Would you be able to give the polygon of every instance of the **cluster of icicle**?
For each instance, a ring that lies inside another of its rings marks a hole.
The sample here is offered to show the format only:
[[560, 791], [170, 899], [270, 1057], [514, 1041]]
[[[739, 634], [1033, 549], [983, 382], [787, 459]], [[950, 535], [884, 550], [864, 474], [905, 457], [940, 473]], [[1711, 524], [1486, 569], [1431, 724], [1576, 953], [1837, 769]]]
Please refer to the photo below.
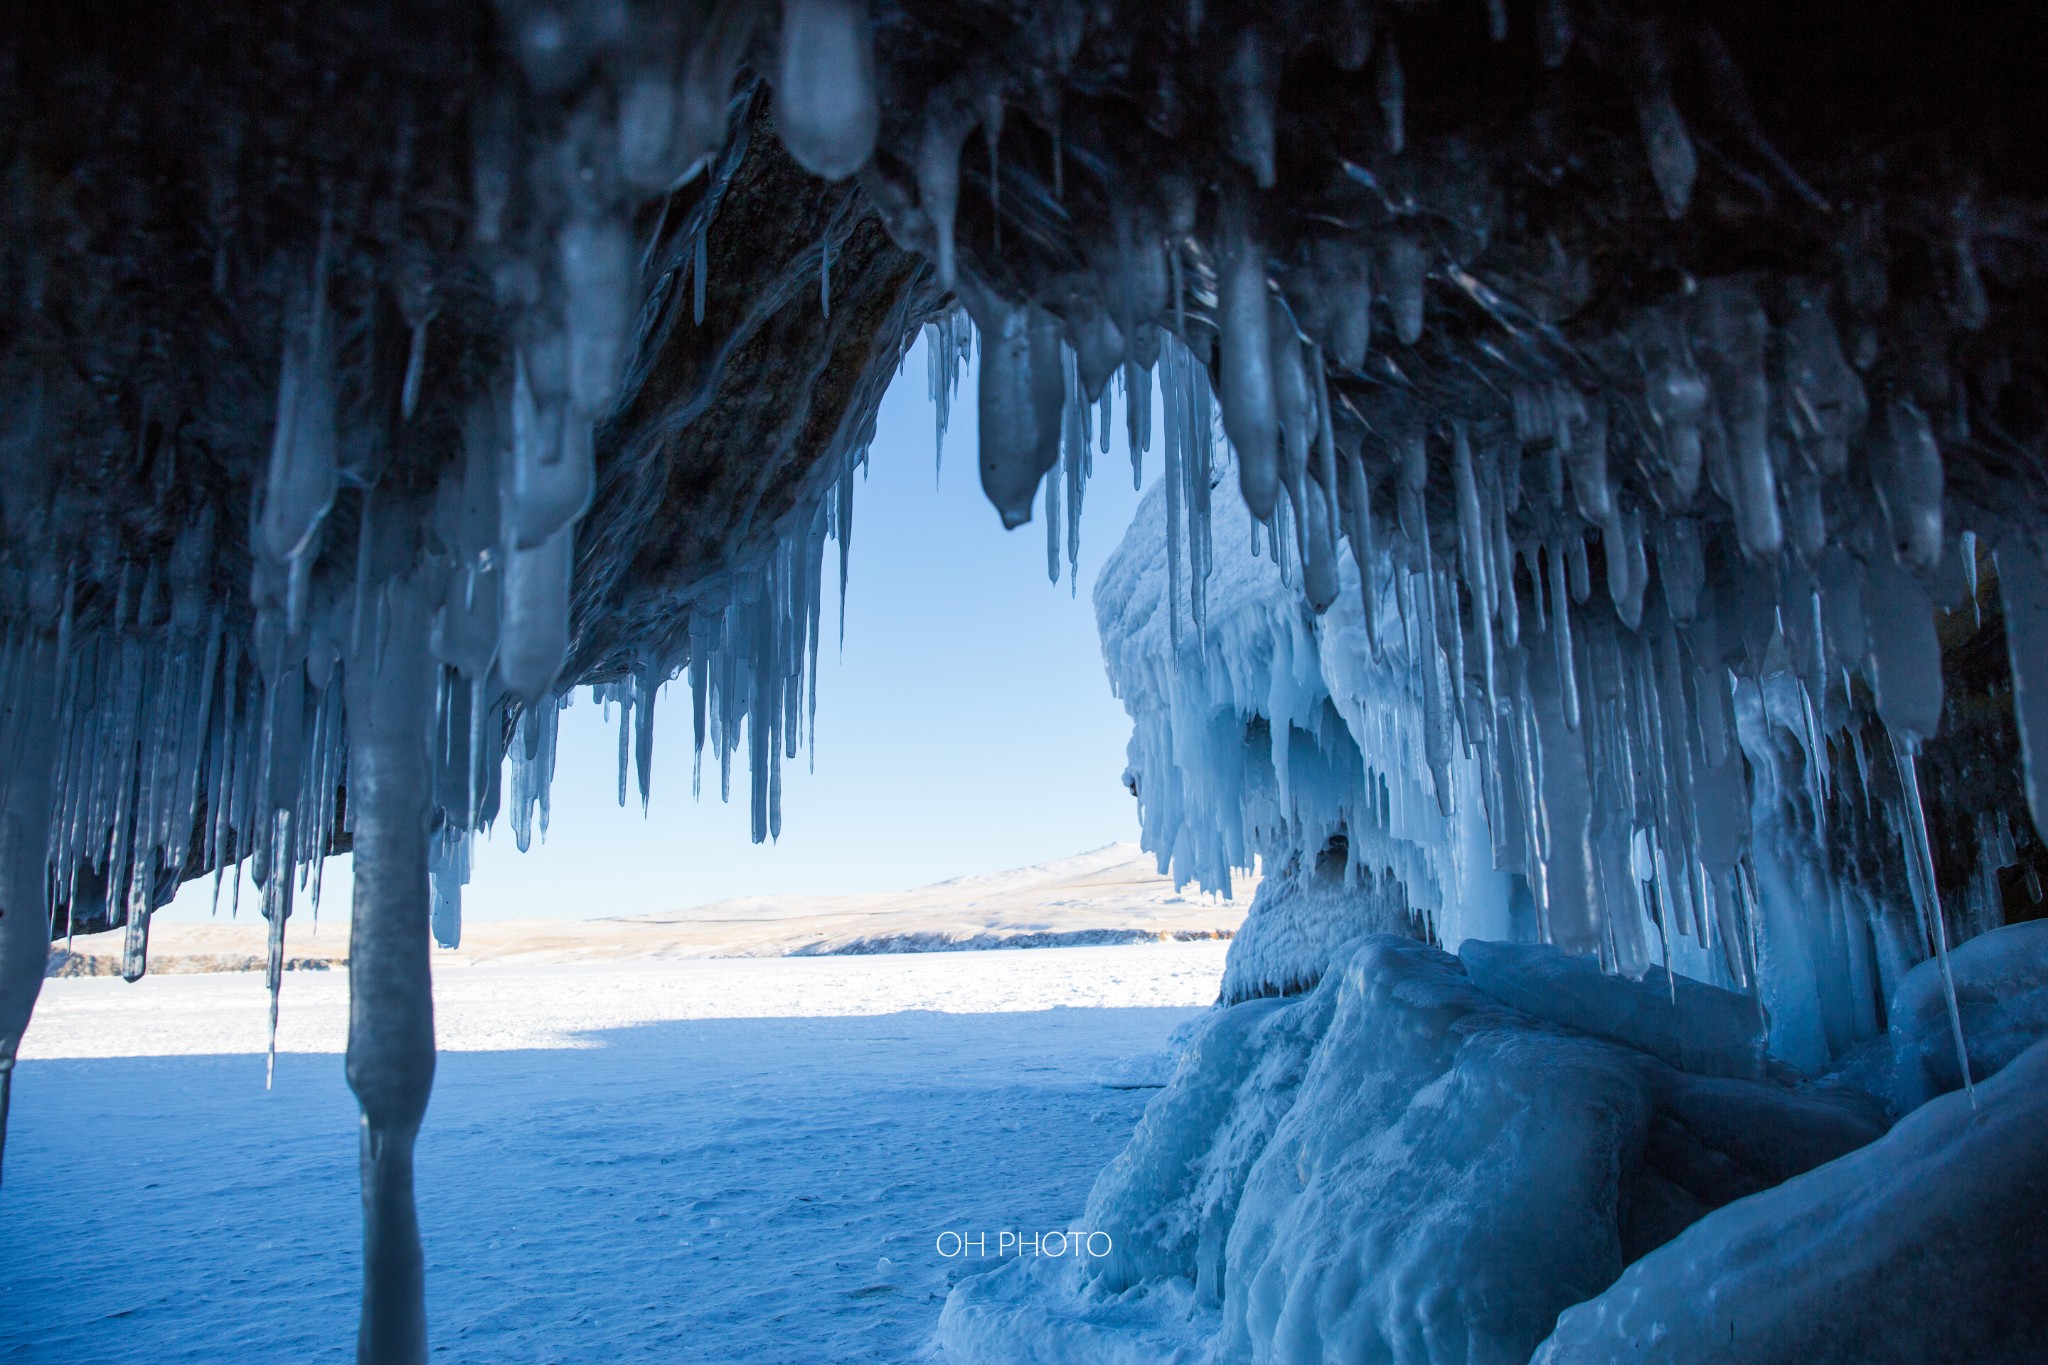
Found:
[[[1319, 645], [1296, 644], [1285, 620], [1207, 630], [1175, 581], [1165, 616], [1203, 632], [1195, 645], [1153, 643], [1154, 661], [1111, 660], [1124, 688], [1148, 666], [1173, 672], [1153, 692], [1230, 698], [1224, 712], [1264, 717], [1284, 812], [1271, 819], [1252, 786], [1214, 783], [1242, 763], [1233, 735], [1145, 733], [1177, 715], [1136, 706], [1148, 845], [1209, 886], [1267, 846], [1313, 849], [1340, 832], [1360, 869], [1394, 868], [1417, 909], [1442, 920], [1445, 890], [1474, 894], [1455, 822], [1420, 821], [1397, 808], [1403, 794], [1429, 792], [1446, 821], [1476, 799], [1496, 867], [1525, 879], [1541, 936], [1635, 975], [1659, 960], [1767, 996], [1787, 1054], [1817, 1065], [1882, 1028], [1881, 1003], [1916, 961], [1945, 955], [1952, 927], [1971, 934], [2003, 922], [1997, 872], [2018, 861], [2009, 820], [1985, 811], [1965, 905], [1941, 906], [1917, 757], [1943, 717], [1939, 615], [1981, 613], [1989, 591], [2002, 597], [2028, 790], [2037, 810], [2048, 602], [2037, 548], [2024, 526], [2008, 526], [1995, 554], [1944, 526], [1940, 448], [1909, 399], [1870, 419], [1862, 383], [1797, 281], [1776, 327], [1751, 281], [1712, 281], [1635, 326], [1638, 383], [1585, 392], [1561, 381], [1507, 387], [1498, 410], [1433, 421], [1397, 393], [1265, 377], [1316, 364], [1317, 349], [1261, 280], [1272, 359], [1262, 375], [1232, 377], [1228, 332], [1221, 347], [1223, 424], [1245, 434], [1234, 453], [1257, 541], [1287, 548], [1321, 624]], [[1853, 858], [1830, 857], [1830, 812], [1839, 800], [1862, 809]], [[1798, 532], [1797, 483], [1830, 479], [1833, 514]], [[1231, 421], [1231, 408], [1293, 390], [1269, 427]], [[1293, 740], [1333, 773], [1288, 778]], [[1304, 688], [1301, 669], [1257, 651], [1322, 653]], [[1340, 574], [1357, 575], [1358, 603], [1331, 612]], [[1430, 534], [1430, 499], [1451, 512], [1450, 534]], [[1608, 425], [1633, 424], [1645, 440], [1611, 444]], [[1657, 406], [1675, 390], [1691, 393], [1683, 418]], [[1347, 723], [1335, 739], [1319, 709], [1327, 698]], [[1170, 403], [1168, 448], [1187, 439]], [[1978, 582], [1996, 561], [1998, 588]]]
[[[1236, 458], [1219, 443], [1200, 523], [1182, 525], [1182, 487], [1172, 460], [1094, 589], [1108, 678], [1134, 721], [1128, 779], [1138, 799], [1143, 842], [1176, 881], [1228, 893], [1234, 871], [1262, 862], [1270, 878], [1289, 864], [1327, 868], [1333, 850], [1346, 884], [1383, 894], [1390, 911], [1418, 916], [1445, 939], [1464, 931], [1495, 938], [1506, 932], [1506, 880], [1494, 871], [1474, 757], [1439, 753], [1440, 769], [1430, 767], [1441, 718], [1424, 705], [1423, 667], [1435, 642], [1427, 598], [1417, 599], [1416, 579], [1382, 558], [1357, 581], [1358, 563], [1345, 555], [1340, 568], [1352, 587], [1319, 615], [1307, 609], [1299, 584], [1300, 554], [1284, 511], [1271, 528], [1253, 520], [1235, 488]], [[1214, 441], [1216, 426], [1203, 371], [1169, 338], [1159, 364], [1168, 389], [1192, 376], [1194, 404], [1163, 403], [1167, 450]], [[1232, 548], [1191, 582], [1182, 565], [1205, 536]], [[1365, 594], [1377, 597], [1381, 632], [1367, 644]]]
[[607, 709], [618, 705], [618, 801], [627, 804], [629, 776], [635, 779], [643, 811], [651, 795], [654, 711], [661, 690], [677, 677], [688, 677], [696, 766], [692, 792], [701, 792], [702, 759], [707, 746], [718, 756], [720, 800], [730, 800], [735, 762], [744, 744], [749, 774], [752, 838], [757, 842], [781, 836], [782, 763], [795, 759], [816, 725], [816, 678], [828, 540], [838, 541], [842, 623], [855, 477], [866, 460], [866, 446], [857, 445], [825, 462], [837, 476], [822, 483], [823, 495], [798, 507], [770, 555], [734, 577], [723, 594], [691, 609], [679, 652], [648, 658], [625, 679], [592, 686], [593, 698]]
[[[695, 177], [726, 140], [729, 95], [757, 22], [756, 6], [723, 5], [702, 34], [647, 14], [617, 33], [541, 6], [502, 5], [525, 92], [499, 91], [479, 111], [472, 251], [512, 323], [503, 368], [468, 400], [461, 445], [422, 486], [417, 470], [384, 478], [352, 459], [333, 259], [347, 235], [329, 232], [299, 273], [279, 376], [271, 444], [250, 524], [253, 621], [212, 598], [213, 525], [190, 527], [167, 564], [124, 573], [114, 610], [74, 622], [69, 586], [50, 630], [11, 631], [0, 657], [0, 1071], [3, 1088], [42, 978], [54, 906], [72, 924], [127, 923], [126, 976], [145, 972], [150, 915], [184, 879], [211, 868], [219, 884], [249, 866], [269, 922], [273, 1049], [285, 930], [297, 889], [318, 900], [321, 860], [352, 845], [355, 860], [348, 1077], [362, 1107], [366, 1274], [358, 1356], [377, 1362], [426, 1359], [422, 1266], [410, 1158], [435, 1069], [427, 934], [455, 945], [474, 836], [505, 813], [522, 850], [546, 824], [567, 653], [575, 528], [594, 497], [594, 430], [631, 383], [645, 268], [631, 230], [637, 206]], [[779, 831], [779, 765], [809, 729], [825, 541], [849, 534], [854, 475], [865, 448], [831, 452], [771, 556], [732, 568], [722, 599], [694, 606], [683, 649], [599, 690], [622, 707], [622, 749], [634, 718], [645, 799], [654, 692], [679, 670], [692, 678], [697, 741], [717, 747], [725, 789], [743, 736], [754, 775], [755, 838]], [[777, 128], [803, 165], [842, 177], [866, 158], [832, 81], [812, 81], [807, 64], [838, 62], [852, 8], [797, 2], [784, 15], [785, 84], [822, 102], [781, 101]], [[521, 99], [568, 91], [606, 50], [628, 69], [603, 107], [580, 106], [538, 150], [516, 113]], [[430, 291], [407, 301], [413, 346], [395, 406], [408, 423], [422, 404], [435, 304]], [[706, 214], [681, 234], [701, 323]], [[337, 508], [354, 514], [353, 536], [330, 535]], [[863, 11], [856, 36], [872, 55]]]
[[[1687, 280], [1599, 335], [1572, 335], [1482, 277], [1485, 227], [1462, 243], [1430, 221], [1462, 222], [1468, 191], [1403, 180], [1405, 76], [1391, 40], [1372, 47], [1370, 25], [1339, 66], [1373, 65], [1384, 157], [1340, 170], [1385, 205], [1377, 227], [1305, 230], [1262, 196], [1275, 182], [1274, 89], [1281, 63], [1260, 26], [1247, 27], [1222, 96], [1239, 177], [1223, 176], [1210, 201], [1170, 169], [1133, 197], [1108, 188], [1117, 239], [1075, 243], [1088, 267], [1044, 278], [1036, 298], [1015, 299], [977, 272], [957, 231], [967, 135], [999, 143], [1004, 92], [971, 72], [927, 99], [908, 186], [880, 185], [876, 202], [896, 239], [926, 250], [980, 332], [981, 477], [1007, 526], [1073, 501], [1072, 417], [1103, 395], [1110, 375], [1150, 371], [1168, 331], [1211, 372], [1245, 501], [1268, 546], [1287, 546], [1311, 609], [1331, 607], [1347, 552], [1360, 574], [1366, 647], [1377, 659], [1394, 637], [1411, 645], [1424, 760], [1444, 815], [1457, 804], [1453, 764], [1471, 759], [1496, 866], [1526, 879], [1541, 936], [1636, 975], [1662, 956], [1755, 989], [1763, 919], [1756, 838], [1786, 815], [1747, 775], [1797, 749], [1808, 822], [1821, 821], [1843, 763], [1881, 816], [1861, 871], [1820, 873], [1831, 886], [1865, 877], [1862, 900], [1880, 918], [1910, 906], [1909, 931], [1882, 923], [1842, 928], [1839, 896], [1777, 940], [1810, 961], [1812, 981], [1863, 982], [1878, 1001], [1911, 960], [1945, 952], [1946, 933], [1916, 768], [1943, 712], [1937, 613], [1964, 604], [1993, 550], [2012, 642], [2013, 681], [2036, 816], [2046, 816], [2031, 755], [2048, 741], [2038, 544], [2024, 516], [1979, 505], [1959, 529], [1946, 495], [1944, 442], [1971, 443], [1970, 404], [1942, 360], [1990, 320], [1974, 209], [1966, 201], [1940, 226], [1888, 227], [1880, 209], [1829, 206], [1768, 143], [1712, 30], [1694, 34], [1720, 122], [1791, 197], [1832, 215], [1841, 269], [1828, 277], [1746, 274]], [[1647, 178], [1666, 217], [1685, 217], [1700, 170], [1662, 26], [1648, 22], [1623, 31]], [[1901, 309], [1886, 271], [1887, 231], [1910, 231], [1938, 271], [1937, 297]], [[1551, 5], [1535, 39], [1553, 68], [1572, 50], [1572, 9]], [[996, 213], [996, 231], [1060, 217], [1056, 140], [1050, 200]], [[1195, 522], [1190, 555], [1206, 556], [1205, 481], [1194, 479], [1172, 511]], [[1459, 300], [1460, 336], [1429, 345], [1432, 292]], [[987, 196], [1030, 190], [1029, 176], [990, 169]], [[1171, 417], [1170, 449], [1207, 424]], [[1756, 709], [1774, 685], [1798, 704]], [[1891, 319], [1904, 314], [1917, 334], [1903, 346]], [[1825, 830], [1805, 856], [1825, 865]]]

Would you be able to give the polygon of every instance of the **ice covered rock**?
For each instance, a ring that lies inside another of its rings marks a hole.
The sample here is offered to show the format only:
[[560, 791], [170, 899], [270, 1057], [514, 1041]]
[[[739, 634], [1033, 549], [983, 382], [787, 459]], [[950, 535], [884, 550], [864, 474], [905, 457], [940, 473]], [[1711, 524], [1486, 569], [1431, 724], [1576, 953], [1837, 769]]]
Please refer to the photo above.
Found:
[[1350, 946], [1306, 996], [1254, 999], [1218, 1010], [1184, 1053], [1172, 1084], [1153, 1101], [1126, 1151], [1097, 1180], [1086, 1221], [1115, 1235], [1115, 1253], [1064, 1279], [1010, 1270], [956, 1287], [941, 1337], [954, 1361], [1026, 1360], [1035, 1332], [1120, 1321], [1124, 1340], [1174, 1342], [1218, 1317], [1212, 1359], [1286, 1363], [1347, 1359], [1523, 1362], [1567, 1306], [1601, 1292], [1629, 1264], [1713, 1210], [1855, 1150], [1882, 1132], [1882, 1122], [1852, 1104], [1776, 1084], [1680, 1072], [1647, 1052], [1529, 1015], [1480, 991], [1461, 960], [1412, 940], [1377, 934]]
[[[1270, 869], [1314, 863], [1313, 879], [1334, 888], [1274, 901], [1271, 916], [1255, 910], [1250, 939], [1233, 947], [1231, 996], [1297, 988], [1319, 976], [1328, 950], [1369, 929], [1406, 928], [1407, 915], [1447, 940], [1509, 933], [1510, 880], [1491, 863], [1477, 755], [1436, 749], [1422, 702], [1422, 670], [1442, 659], [1422, 611], [1397, 609], [1401, 572], [1393, 566], [1360, 568], [1348, 553], [1339, 558], [1340, 592], [1320, 617], [1308, 611], [1282, 563], [1293, 552], [1274, 546], [1268, 555], [1219, 554], [1195, 584], [1175, 580], [1178, 542], [1168, 479], [1143, 497], [1130, 531], [1105, 565], [1094, 595], [1109, 681], [1134, 721], [1128, 776], [1138, 799], [1144, 844], [1177, 879], [1227, 888], [1231, 871], [1262, 857]], [[1256, 543], [1261, 532], [1236, 485], [1227, 452], [1218, 451], [1209, 529], [1218, 545]], [[1370, 591], [1383, 626], [1380, 648], [1371, 647], [1365, 605]], [[1338, 912], [1330, 924], [1312, 924], [1322, 907]], [[1197, 599], [1207, 603], [1201, 622], [1192, 613]]]
[[961, 1280], [947, 1297], [933, 1342], [939, 1359], [959, 1365], [980, 1362], [1004, 1365], [1200, 1365], [1210, 1359], [1207, 1339], [1214, 1317], [1193, 1304], [1189, 1286], [1177, 1280], [1152, 1281], [1119, 1295], [1083, 1283], [1077, 1262], [1019, 1257], [993, 1271]]
[[[1973, 1079], [1980, 1083], [2002, 1070], [2023, 1052], [2048, 1035], [2048, 921], [2032, 920], [1995, 929], [1961, 945], [1950, 955], [1956, 998]], [[1893, 1098], [1901, 1110], [1911, 1109], [1931, 1097], [1961, 1088], [1962, 1082], [1937, 962], [1930, 958], [1905, 975], [1891, 1003], [1889, 1041], [1895, 1065]]]
[[1266, 874], [1230, 947], [1220, 997], [1229, 1005], [1260, 996], [1296, 994], [1313, 988], [1348, 943], [1374, 932], [1406, 933], [1412, 924], [1401, 885], [1393, 876], [1375, 877], [1367, 872], [1360, 881], [1348, 885], [1343, 874], [1344, 849], [1328, 849], [1306, 869], [1297, 858], [1287, 868]]
[[1537, 1024], [1478, 993], [1454, 958], [1418, 945], [1376, 937], [1359, 947], [1335, 982], [1333, 1018], [1290, 1111], [1252, 1167], [1229, 1238], [1222, 1351], [1225, 1358], [1285, 1362], [1356, 1358], [1521, 1362], [1563, 1308], [1597, 1292], [1622, 1270], [1622, 1183], [1646, 1142], [1654, 1104], [1636, 1057], [1609, 1045]]
[[1217, 1302], [1225, 1280], [1224, 1251], [1248, 1173], [1292, 1104], [1306, 1068], [1329, 1023], [1337, 990], [1319, 989], [1295, 1000], [1255, 999], [1215, 1012], [1184, 1051], [1172, 1082], [1148, 1108], [1129, 1145], [1099, 1177], [1090, 1197], [1085, 1222], [1110, 1234], [1115, 1244], [1109, 1256], [1090, 1266], [1090, 1276], [1108, 1291], [1121, 1292], [1146, 1281], [1170, 1277], [1190, 1281], [1201, 1301]]
[[2048, 1334], [2048, 1301], [2039, 1290], [2048, 1274], [2048, 1151], [2039, 1138], [2048, 1119], [2048, 1044], [2035, 1044], [1977, 1089], [1978, 1108], [1955, 1092], [1926, 1104], [1870, 1146], [1704, 1217], [1667, 1245], [1631, 1266], [1608, 1291], [1563, 1313], [1534, 1365], [1653, 1360], [1671, 1365], [1704, 1362], [1785, 1365], [2035, 1361]]
[[1474, 984], [1491, 997], [1540, 1018], [1647, 1052], [1678, 1068], [1706, 1075], [1761, 1079], [1764, 1074], [1765, 1026], [1761, 1008], [1756, 999], [1652, 968], [1640, 982], [1602, 972], [1596, 959], [1574, 956], [1548, 945], [1467, 941], [1458, 952]]

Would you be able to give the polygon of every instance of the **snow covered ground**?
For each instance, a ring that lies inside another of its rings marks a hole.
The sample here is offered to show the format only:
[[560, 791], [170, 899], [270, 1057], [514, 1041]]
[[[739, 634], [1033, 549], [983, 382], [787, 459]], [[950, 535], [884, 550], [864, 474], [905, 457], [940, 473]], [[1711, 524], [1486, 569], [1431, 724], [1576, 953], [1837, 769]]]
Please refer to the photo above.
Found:
[[[1202, 941], [1026, 951], [554, 965], [436, 963], [439, 1074], [418, 1158], [435, 1359], [466, 1361], [854, 1362], [917, 1359], [953, 1279], [992, 1266], [1001, 1231], [1078, 1227], [1091, 1182], [1123, 1144], [1165, 1070], [1161, 1050], [1173, 1030], [1215, 998], [1227, 943]], [[297, 971], [286, 978], [276, 1090], [262, 1090], [264, 995], [259, 973], [49, 981], [22, 1053], [0, 1205], [0, 1361], [344, 1361], [352, 1358], [358, 1277], [355, 1110], [342, 1078], [346, 973]], [[940, 1233], [985, 1233], [991, 1259], [939, 1255]]]

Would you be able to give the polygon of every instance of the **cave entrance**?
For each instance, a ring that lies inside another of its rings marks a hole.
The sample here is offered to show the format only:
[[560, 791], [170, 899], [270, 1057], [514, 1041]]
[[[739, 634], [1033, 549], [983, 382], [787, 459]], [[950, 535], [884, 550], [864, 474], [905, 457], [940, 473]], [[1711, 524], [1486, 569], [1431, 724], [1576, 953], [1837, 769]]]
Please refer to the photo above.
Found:
[[[853, 518], [842, 652], [837, 555], [826, 553], [814, 762], [784, 763], [780, 839], [752, 844], [744, 743], [726, 803], [714, 748], [694, 800], [689, 680], [675, 679], [656, 702], [650, 807], [621, 765], [618, 713], [581, 692], [560, 717], [548, 826], [522, 855], [504, 817], [477, 845], [461, 948], [435, 959], [436, 1089], [417, 1158], [433, 1332], [495, 1359], [560, 1348], [672, 1351], [676, 1358], [902, 1359], [926, 1342], [951, 1284], [1021, 1254], [1101, 1254], [1109, 1235], [1084, 1226], [1089, 1192], [1170, 1073], [1169, 1039], [1215, 999], [1227, 944], [1217, 937], [1174, 943], [1066, 942], [1019, 952], [915, 952], [651, 962], [613, 952], [628, 920], [662, 934], [698, 906], [707, 931], [773, 936], [812, 912], [812, 934], [857, 934], [818, 905], [972, 874], [1041, 874], [990, 919], [987, 875], [957, 899], [992, 928], [1052, 924], [1075, 905], [1112, 931], [1134, 907], [1231, 927], [1245, 906], [1176, 893], [1137, 856], [1137, 809], [1122, 780], [1130, 724], [1104, 673], [1090, 591], [1137, 509], [1120, 413], [1088, 487], [1078, 555], [1049, 583], [1044, 515], [1006, 535], [977, 484], [974, 405], [960, 405], [936, 477], [924, 342], [917, 343], [882, 406]], [[252, 1359], [292, 1356], [308, 1341], [347, 1342], [354, 1318], [350, 1296], [295, 1293], [348, 1256], [356, 1193], [339, 1053], [350, 1003], [345, 971], [286, 973], [275, 1090], [263, 1090], [259, 1058], [177, 1055], [261, 1049], [262, 973], [179, 974], [178, 932], [213, 917], [211, 878], [197, 879], [158, 915], [151, 973], [138, 983], [83, 981], [46, 994], [35, 1040], [45, 1056], [11, 1156], [23, 1173], [58, 1172], [66, 1136], [90, 1112], [97, 1139], [150, 1157], [78, 1187], [8, 1188], [21, 1245], [49, 1249], [20, 1293], [67, 1298], [66, 1341], [98, 1359], [217, 1326], [204, 1285], [225, 1272], [245, 1287], [235, 1332]], [[120, 1289], [86, 1271], [142, 1236], [157, 1246], [158, 1307], [117, 1341]], [[349, 858], [328, 861], [319, 925], [303, 899], [289, 924], [288, 963], [313, 966], [349, 921]], [[221, 1130], [245, 1133], [267, 1154], [215, 1191]], [[87, 993], [100, 985], [138, 993], [111, 1030]], [[259, 896], [247, 885], [232, 927], [260, 942]], [[918, 903], [941, 929], [963, 923], [930, 894]]]
[[[815, 726], [797, 760], [782, 765], [780, 837], [751, 842], [745, 743], [735, 757], [726, 800], [715, 746], [694, 755], [688, 674], [662, 688], [656, 703], [649, 803], [643, 812], [631, 741], [621, 744], [620, 708], [580, 688], [560, 717], [554, 781], [543, 828], [521, 854], [504, 817], [475, 841], [472, 880], [463, 897], [464, 932], [506, 922], [671, 917], [722, 901], [895, 892], [958, 877], [1033, 867], [1138, 839], [1137, 810], [1121, 779], [1131, 724], [1104, 676], [1091, 592], [1137, 508], [1120, 385], [1106, 450], [1097, 440], [1076, 547], [1067, 541], [1065, 505], [1058, 552], [1049, 554], [1043, 487], [1031, 523], [1006, 534], [977, 482], [976, 360], [963, 361], [947, 420], [939, 431], [929, 357], [940, 330], [931, 328], [912, 345], [882, 403], [856, 490], [843, 596], [836, 545], [824, 554]], [[347, 924], [350, 882], [347, 854], [327, 861], [319, 922], [302, 903], [290, 926], [296, 953]], [[216, 919], [213, 880], [198, 878], [155, 917], [159, 923]], [[217, 917], [252, 921], [258, 893], [251, 884], [220, 890]], [[1160, 473], [1156, 438], [1144, 476], [1149, 487]]]

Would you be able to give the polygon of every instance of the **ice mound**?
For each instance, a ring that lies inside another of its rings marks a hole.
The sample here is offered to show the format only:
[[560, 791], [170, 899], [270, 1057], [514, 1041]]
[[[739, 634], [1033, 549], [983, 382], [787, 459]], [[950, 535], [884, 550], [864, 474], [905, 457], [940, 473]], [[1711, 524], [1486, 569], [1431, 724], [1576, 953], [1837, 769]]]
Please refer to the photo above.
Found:
[[[1007, 1271], [955, 1287], [939, 1342], [952, 1361], [1035, 1359], [1022, 1345], [1047, 1322], [1095, 1322], [1112, 1307], [1143, 1322], [1124, 1335], [1165, 1340], [1216, 1321], [1210, 1359], [1285, 1362], [1355, 1359], [1521, 1363], [1550, 1332], [1560, 1312], [1605, 1290], [1627, 1266], [1711, 1211], [1853, 1151], [1883, 1132], [1871, 1108], [1774, 1083], [1686, 1074], [1649, 1052], [1529, 1014], [1487, 995], [1461, 959], [1410, 939], [1380, 933], [1351, 946], [1309, 994], [1222, 1007], [1190, 1042], [1171, 1085], [1154, 1100], [1127, 1150], [1099, 1178], [1086, 1219], [1115, 1237], [1116, 1252], [1064, 1277]], [[1547, 949], [1499, 943], [1480, 953], [1498, 978], [1538, 979], [1555, 968]]]
[[[1974, 1080], [1982, 1083], [2048, 1034], [2048, 921], [2034, 920], [1997, 928], [1960, 946], [1951, 959], [1960, 1019]], [[1895, 1065], [1894, 1096], [1901, 1109], [1910, 1109], [1927, 1099], [1963, 1086], [1937, 963], [1931, 959], [1908, 972], [1893, 999], [1889, 1023], [1889, 1041]]]
[[1564, 1312], [1535, 1365], [1641, 1360], [1786, 1365], [2038, 1361], [2048, 1332], [2048, 1234], [2041, 1215], [2048, 1202], [2048, 1150], [2039, 1139], [2048, 1121], [2048, 1046], [2036, 1044], [1977, 1089], [1978, 1108], [1959, 1092], [1938, 1098], [1902, 1120], [1886, 1137], [1855, 1153], [1706, 1216], [1669, 1244], [1632, 1265], [1605, 1294]]

